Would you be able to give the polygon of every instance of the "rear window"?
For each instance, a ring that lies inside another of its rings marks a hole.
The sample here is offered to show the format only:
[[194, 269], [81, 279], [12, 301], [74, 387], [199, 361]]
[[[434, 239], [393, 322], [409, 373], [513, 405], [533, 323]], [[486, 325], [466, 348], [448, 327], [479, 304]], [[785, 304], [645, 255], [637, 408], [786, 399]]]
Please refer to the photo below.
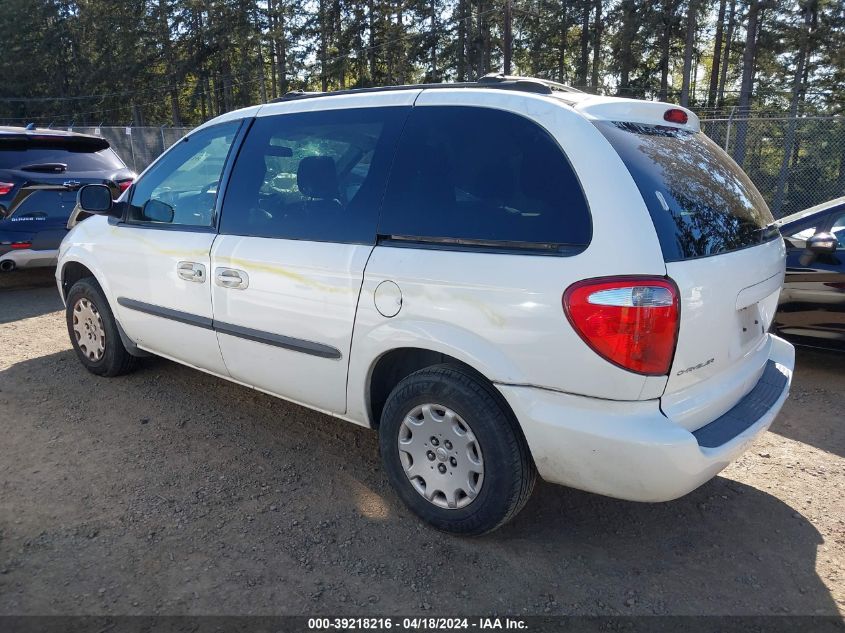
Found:
[[403, 241], [430, 242], [474, 248], [526, 249], [548, 253], [569, 254], [582, 251], [591, 240], [591, 218], [582, 188], [568, 160], [556, 142], [546, 130], [525, 117], [496, 109], [459, 106], [422, 106], [413, 109], [406, 124], [397, 152], [384, 201], [379, 233]]
[[16, 139], [4, 139], [0, 136], [0, 169], [18, 169], [30, 168], [34, 171], [48, 171], [47, 166], [59, 164], [67, 166], [64, 171], [71, 172], [100, 171], [112, 171], [124, 168], [124, 164], [114, 151], [108, 147], [108, 142], [88, 143], [79, 142], [63, 143], [58, 140], [39, 142]]
[[666, 262], [710, 256], [756, 245], [779, 236], [767, 204], [745, 173], [714, 143], [704, 134], [663, 126], [623, 122], [596, 122], [597, 126], [619, 154], [635, 181], [647, 205], [659, 239]]

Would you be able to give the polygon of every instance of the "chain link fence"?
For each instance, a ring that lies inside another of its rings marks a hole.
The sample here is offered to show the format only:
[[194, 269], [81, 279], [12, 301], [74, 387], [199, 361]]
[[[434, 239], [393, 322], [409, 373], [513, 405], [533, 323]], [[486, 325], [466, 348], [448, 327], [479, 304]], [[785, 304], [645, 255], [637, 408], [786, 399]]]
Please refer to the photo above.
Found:
[[129, 127], [101, 126], [99, 127], [82, 127], [64, 128], [80, 133], [99, 136], [106, 139], [114, 150], [126, 164], [130, 168], [139, 174], [162, 153], [191, 130], [191, 127]]
[[763, 117], [733, 116], [701, 120], [702, 130], [725, 150], [741, 165], [767, 201], [774, 216], [779, 218], [840, 196], [845, 196], [845, 116], [817, 116], [795, 117], [773, 115]]
[[[845, 194], [845, 117], [837, 116], [788, 117], [776, 115], [766, 116], [724, 116], [717, 118], [703, 118], [701, 124], [704, 132], [738, 161], [766, 199], [775, 217], [781, 217]], [[167, 148], [189, 132], [191, 127], [73, 127], [74, 131], [102, 136], [107, 139], [126, 164], [139, 173]]]

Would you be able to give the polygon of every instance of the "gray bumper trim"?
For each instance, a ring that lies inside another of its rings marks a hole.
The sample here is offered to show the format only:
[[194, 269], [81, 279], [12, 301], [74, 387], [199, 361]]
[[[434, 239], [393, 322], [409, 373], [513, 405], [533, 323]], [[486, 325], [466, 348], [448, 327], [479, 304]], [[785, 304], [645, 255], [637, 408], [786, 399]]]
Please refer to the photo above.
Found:
[[704, 448], [714, 448], [725, 444], [752, 426], [775, 404], [782, 394], [788, 382], [788, 377], [773, 360], [769, 360], [758, 382], [752, 390], [730, 410], [712, 422], [693, 432], [699, 445]]

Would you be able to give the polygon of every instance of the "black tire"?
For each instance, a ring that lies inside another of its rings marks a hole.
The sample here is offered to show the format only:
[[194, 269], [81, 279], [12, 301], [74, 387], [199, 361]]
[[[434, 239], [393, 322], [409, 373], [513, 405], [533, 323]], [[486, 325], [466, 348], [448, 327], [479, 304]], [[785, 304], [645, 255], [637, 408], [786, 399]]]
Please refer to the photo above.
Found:
[[[113, 377], [133, 371], [137, 359], [127, 351], [120, 337], [116, 321], [104, 294], [94, 278], [89, 277], [77, 281], [68, 292], [66, 300], [66, 322], [70, 339], [80, 361], [90, 372], [99, 376]], [[104, 350], [100, 358], [92, 359], [81, 347], [74, 330], [74, 311], [80, 300], [87, 300], [93, 306], [101, 320], [104, 333]]]
[[[528, 448], [515, 419], [494, 387], [469, 371], [450, 365], [437, 365], [415, 372], [398, 383], [389, 396], [382, 413], [379, 430], [380, 450], [388, 478], [402, 500], [418, 516], [439, 530], [461, 535], [481, 535], [496, 529], [514, 517], [522, 508], [529, 498], [536, 480], [536, 471]], [[433, 403], [451, 409], [467, 423], [480, 446], [484, 467], [483, 479], [476, 497], [464, 507], [444, 508], [429, 501], [413, 486], [405, 472], [397, 443], [405, 417], [417, 407], [427, 403]]]

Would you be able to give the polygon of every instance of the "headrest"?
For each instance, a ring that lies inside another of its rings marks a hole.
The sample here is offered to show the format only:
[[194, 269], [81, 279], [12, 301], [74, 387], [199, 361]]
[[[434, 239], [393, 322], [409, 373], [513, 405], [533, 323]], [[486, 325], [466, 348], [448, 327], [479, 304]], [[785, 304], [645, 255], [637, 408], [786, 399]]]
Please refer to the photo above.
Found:
[[334, 159], [329, 156], [310, 156], [302, 159], [299, 164], [297, 171], [297, 185], [300, 193], [311, 198], [328, 199], [338, 198], [338, 179]]

